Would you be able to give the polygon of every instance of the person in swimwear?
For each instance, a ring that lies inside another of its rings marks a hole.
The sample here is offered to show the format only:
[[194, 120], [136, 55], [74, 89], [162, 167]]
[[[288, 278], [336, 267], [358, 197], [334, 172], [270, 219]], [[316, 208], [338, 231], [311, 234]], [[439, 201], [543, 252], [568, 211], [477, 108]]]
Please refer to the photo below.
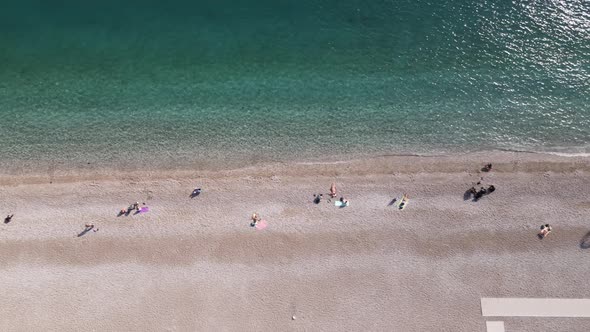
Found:
[[546, 224], [541, 226], [541, 230], [538, 235], [539, 235], [540, 238], [544, 238], [552, 231], [552, 227], [548, 224]]
[[336, 189], [336, 184], [334, 183], [333, 182], [330, 188], [330, 195], [332, 198], [336, 197], [337, 194]]
[[255, 212], [254, 212], [251, 217], [252, 222], [251, 225], [252, 227], [256, 226], [256, 225], [261, 219], [259, 215]]

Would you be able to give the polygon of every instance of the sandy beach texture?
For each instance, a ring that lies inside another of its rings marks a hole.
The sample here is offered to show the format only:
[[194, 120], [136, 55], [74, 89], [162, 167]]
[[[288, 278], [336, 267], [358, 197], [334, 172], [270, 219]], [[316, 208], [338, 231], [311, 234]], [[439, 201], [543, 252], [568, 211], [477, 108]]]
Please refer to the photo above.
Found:
[[[590, 159], [514, 153], [498, 153], [446, 157], [387, 157], [336, 163], [301, 163], [266, 165], [243, 169], [211, 171], [182, 170], [155, 172], [123, 172], [105, 169], [45, 174], [8, 174], [0, 176], [0, 214], [15, 213], [11, 223], [0, 225], [0, 289], [0, 331], [485, 331], [485, 318], [481, 316], [480, 297], [531, 297], [590, 298], [590, 251], [579, 244], [590, 230]], [[502, 318], [508, 331], [589, 331], [590, 319]], [[493, 172], [484, 175], [484, 185], [494, 184], [498, 190], [477, 202], [464, 199], [464, 192], [479, 179], [478, 168], [488, 161], [494, 163]], [[339, 193], [350, 199], [350, 207], [339, 209], [331, 202], [312, 203], [312, 193], [327, 193], [331, 182], [337, 183]], [[146, 214], [117, 217], [117, 212], [134, 201], [144, 202], [152, 209]], [[406, 191], [411, 199], [406, 209], [400, 212], [387, 204]], [[269, 225], [260, 231], [249, 226], [249, 215], [256, 210]], [[544, 241], [535, 237], [541, 224], [550, 223], [555, 229]], [[77, 237], [87, 223], [92, 223], [100, 230]], [[197, 199], [187, 197], [196, 185], [205, 190]]]

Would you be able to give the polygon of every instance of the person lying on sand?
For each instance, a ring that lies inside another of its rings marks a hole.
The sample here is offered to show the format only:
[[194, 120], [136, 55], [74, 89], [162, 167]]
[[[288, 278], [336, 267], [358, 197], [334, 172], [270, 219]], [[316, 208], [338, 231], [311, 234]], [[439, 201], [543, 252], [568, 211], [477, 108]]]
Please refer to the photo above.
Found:
[[407, 203], [409, 199], [409, 196], [405, 193], [404, 193], [401, 198], [398, 207], [400, 210], [404, 208]]

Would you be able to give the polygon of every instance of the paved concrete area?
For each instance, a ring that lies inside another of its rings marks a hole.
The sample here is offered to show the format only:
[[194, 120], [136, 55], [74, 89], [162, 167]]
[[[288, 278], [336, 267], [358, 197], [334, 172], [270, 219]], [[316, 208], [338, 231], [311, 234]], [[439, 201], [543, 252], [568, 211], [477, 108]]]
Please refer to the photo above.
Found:
[[568, 299], [546, 298], [481, 298], [482, 316], [509, 317], [583, 317], [587, 318], [590, 317], [590, 299]]
[[486, 321], [487, 332], [505, 332], [504, 323], [503, 321], [488, 321], [487, 323]]

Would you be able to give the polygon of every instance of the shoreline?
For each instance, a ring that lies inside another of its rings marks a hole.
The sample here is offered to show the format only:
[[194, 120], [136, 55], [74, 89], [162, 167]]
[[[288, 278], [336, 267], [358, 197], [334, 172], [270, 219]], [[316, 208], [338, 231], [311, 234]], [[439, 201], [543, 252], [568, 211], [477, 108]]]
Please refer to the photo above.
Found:
[[496, 150], [461, 154], [433, 155], [382, 155], [364, 158], [353, 158], [349, 159], [273, 162], [262, 163], [240, 167], [229, 165], [215, 169], [184, 166], [155, 169], [142, 169], [139, 164], [129, 168], [111, 167], [96, 168], [93, 166], [74, 169], [70, 168], [60, 169], [54, 168], [41, 172], [24, 171], [20, 174], [15, 174], [0, 168], [0, 186], [26, 184], [70, 183], [81, 181], [126, 181], [159, 180], [170, 178], [213, 178], [233, 176], [262, 176], [269, 175], [296, 176], [315, 175], [324, 176], [355, 175], [432, 172], [449, 173], [465, 172], [470, 173], [477, 172], [477, 168], [471, 166], [490, 162], [494, 164], [496, 172], [561, 172], [590, 171], [590, 156], [577, 155], [567, 156], [549, 153], [502, 151]]

